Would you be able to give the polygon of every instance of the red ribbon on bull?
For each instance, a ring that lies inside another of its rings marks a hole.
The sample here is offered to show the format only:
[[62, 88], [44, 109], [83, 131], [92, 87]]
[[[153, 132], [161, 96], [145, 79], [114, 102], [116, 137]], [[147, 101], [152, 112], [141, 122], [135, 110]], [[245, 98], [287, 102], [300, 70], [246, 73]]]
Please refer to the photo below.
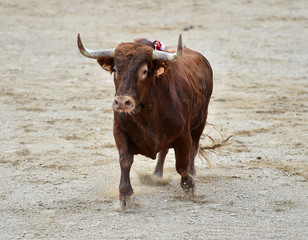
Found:
[[165, 49], [165, 45], [161, 42], [157, 40], [156, 39], [153, 43], [155, 50], [163, 51]]

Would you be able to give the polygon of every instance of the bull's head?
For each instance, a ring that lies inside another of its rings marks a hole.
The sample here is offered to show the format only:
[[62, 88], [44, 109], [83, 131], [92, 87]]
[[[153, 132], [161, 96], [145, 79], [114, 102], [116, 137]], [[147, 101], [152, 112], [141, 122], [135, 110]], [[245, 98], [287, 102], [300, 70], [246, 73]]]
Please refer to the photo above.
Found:
[[113, 105], [114, 111], [129, 113], [133, 113], [137, 111], [142, 103], [151, 92], [155, 79], [165, 72], [165, 69], [168, 65], [168, 63], [176, 61], [182, 54], [183, 46], [181, 33], [180, 33], [177, 50], [175, 53], [164, 52], [155, 50], [150, 44], [145, 44], [140, 42], [128, 43], [121, 43], [116, 49], [96, 50], [91, 50], [84, 48], [78, 33], [77, 40], [78, 46], [81, 54], [87, 57], [96, 59], [103, 69], [112, 73], [114, 73], [114, 81], [116, 89], [116, 93]]

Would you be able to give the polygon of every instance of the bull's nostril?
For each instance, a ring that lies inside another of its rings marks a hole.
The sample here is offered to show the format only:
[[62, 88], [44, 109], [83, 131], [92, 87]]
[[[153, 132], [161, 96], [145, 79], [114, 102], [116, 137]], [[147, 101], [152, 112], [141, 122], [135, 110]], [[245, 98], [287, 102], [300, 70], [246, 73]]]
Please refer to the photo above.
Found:
[[132, 111], [132, 108], [134, 108], [135, 104], [134, 100], [131, 97], [127, 96], [119, 96], [114, 99], [112, 107], [113, 107], [114, 111], [121, 111], [128, 112]]

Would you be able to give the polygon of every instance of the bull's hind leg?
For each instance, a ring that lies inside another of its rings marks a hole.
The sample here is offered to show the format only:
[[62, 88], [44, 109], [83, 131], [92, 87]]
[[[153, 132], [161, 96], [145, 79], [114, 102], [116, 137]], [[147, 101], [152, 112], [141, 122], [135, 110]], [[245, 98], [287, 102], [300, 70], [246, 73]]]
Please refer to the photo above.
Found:
[[176, 142], [174, 147], [176, 158], [176, 168], [177, 172], [181, 175], [181, 183], [180, 183], [182, 188], [185, 192], [194, 194], [195, 188], [195, 181], [193, 175], [190, 174], [190, 159], [192, 148], [192, 140], [190, 135], [185, 137], [184, 136], [180, 137]]
[[153, 173], [154, 176], [161, 178], [163, 177], [163, 169], [166, 156], [168, 152], [168, 148], [166, 149], [165, 149], [159, 152], [158, 157], [157, 163], [155, 169]]
[[199, 143], [193, 142], [192, 147], [192, 151], [191, 151], [189, 164], [190, 174], [195, 177], [196, 175], [195, 162], [195, 158], [197, 154], [199, 145]]
[[190, 156], [190, 174], [195, 177], [196, 176], [195, 163], [195, 158], [198, 152], [199, 148], [199, 141], [205, 126], [205, 122], [202, 123], [202, 124], [195, 129], [191, 131], [192, 143], [192, 150]]

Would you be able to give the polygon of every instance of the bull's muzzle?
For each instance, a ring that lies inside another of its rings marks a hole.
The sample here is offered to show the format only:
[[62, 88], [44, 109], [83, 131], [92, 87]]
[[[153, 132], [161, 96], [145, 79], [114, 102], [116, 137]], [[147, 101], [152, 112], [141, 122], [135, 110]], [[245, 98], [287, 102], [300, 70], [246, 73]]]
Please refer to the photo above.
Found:
[[129, 96], [116, 96], [113, 103], [113, 107], [112, 105], [114, 111], [122, 112], [127, 113], [131, 113], [135, 108], [135, 102], [133, 98]]

